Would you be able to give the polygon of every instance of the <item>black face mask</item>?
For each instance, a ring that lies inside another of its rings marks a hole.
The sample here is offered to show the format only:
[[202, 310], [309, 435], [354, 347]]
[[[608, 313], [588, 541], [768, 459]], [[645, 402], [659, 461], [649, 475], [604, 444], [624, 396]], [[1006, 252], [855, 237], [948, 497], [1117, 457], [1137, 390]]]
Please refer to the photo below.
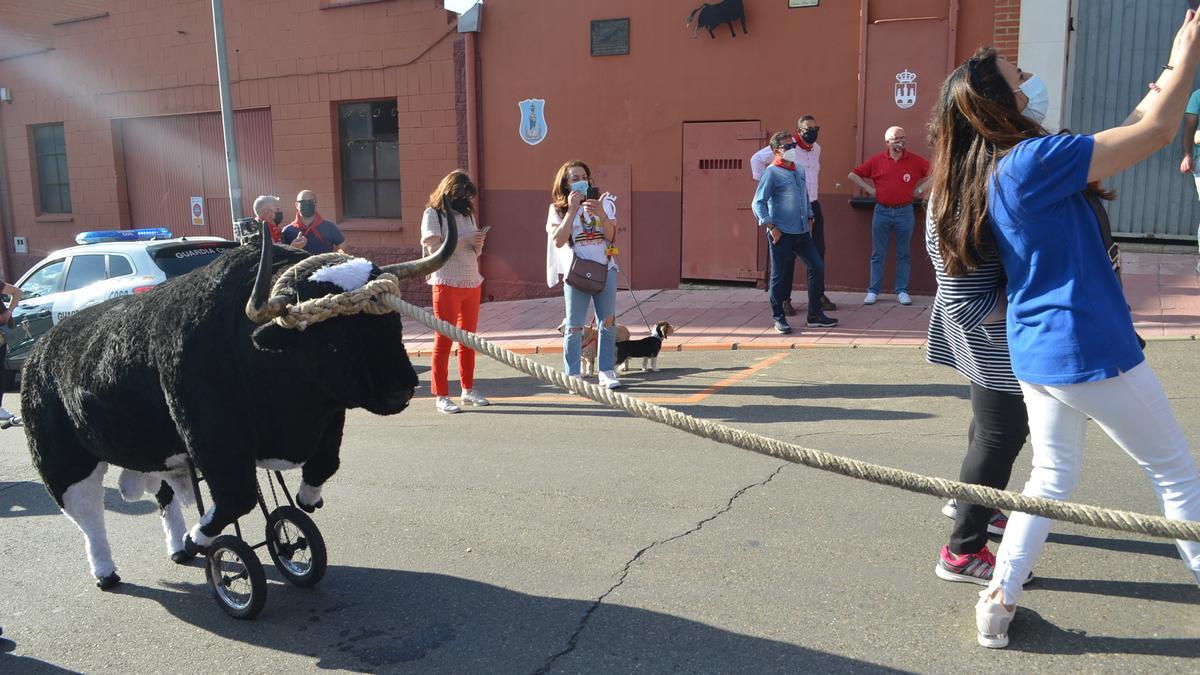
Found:
[[308, 218], [313, 216], [315, 213], [315, 202], [311, 200], [303, 200], [299, 202], [299, 211], [302, 217]]
[[276, 210], [274, 216], [273, 221], [274, 219], [274, 224], [278, 226], [282, 223], [283, 219], [283, 214], [281, 210]]
[[451, 208], [457, 212], [465, 214], [470, 210], [470, 200], [464, 199], [456, 199], [451, 201]]
[[807, 143], [811, 145], [817, 140], [818, 136], [818, 130], [806, 130], [801, 134], [801, 138]]

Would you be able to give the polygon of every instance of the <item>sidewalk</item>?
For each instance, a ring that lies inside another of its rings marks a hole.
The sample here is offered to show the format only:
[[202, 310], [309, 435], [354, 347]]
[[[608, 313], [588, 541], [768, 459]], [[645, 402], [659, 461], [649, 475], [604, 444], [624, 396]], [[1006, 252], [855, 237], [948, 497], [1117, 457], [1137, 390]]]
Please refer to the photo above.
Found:
[[[635, 339], [648, 334], [642, 314], [648, 322], [669, 321], [677, 331], [663, 346], [663, 350], [792, 349], [835, 345], [920, 346], [925, 342], [931, 296], [913, 296], [913, 306], [899, 306], [893, 294], [883, 294], [874, 306], [861, 305], [862, 292], [832, 292], [827, 295], [840, 307], [829, 315], [839, 319], [839, 326], [832, 329], [812, 329], [803, 327], [804, 291], [792, 294], [801, 313], [791, 321], [795, 333], [781, 336], [773, 331], [766, 292], [751, 287], [708, 290], [671, 289], [635, 291], [642, 310], [640, 314], [628, 290], [618, 292], [617, 321], [628, 326]], [[1151, 253], [1125, 253], [1123, 282], [1139, 333], [1146, 339], [1197, 339], [1200, 334], [1200, 275], [1195, 271], [1195, 255]], [[482, 305], [478, 334], [518, 353], [561, 353], [562, 338], [555, 330], [565, 314], [561, 295], [547, 298], [489, 303]], [[410, 321], [406, 323], [405, 344], [411, 356], [427, 356], [432, 349], [433, 333], [423, 326]]]

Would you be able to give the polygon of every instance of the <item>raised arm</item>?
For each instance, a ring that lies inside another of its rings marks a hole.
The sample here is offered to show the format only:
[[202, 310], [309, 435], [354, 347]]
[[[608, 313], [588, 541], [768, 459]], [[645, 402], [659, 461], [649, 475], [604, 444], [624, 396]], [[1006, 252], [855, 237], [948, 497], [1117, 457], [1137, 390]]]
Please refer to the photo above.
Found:
[[1189, 95], [1200, 53], [1200, 24], [1195, 11], [1189, 10], [1174, 40], [1168, 63], [1156, 81], [1157, 93], [1146, 97], [1129, 117], [1139, 116], [1134, 122], [1097, 133], [1087, 179], [1091, 182], [1104, 180], [1144, 160], [1160, 149], [1170, 144], [1177, 132]]

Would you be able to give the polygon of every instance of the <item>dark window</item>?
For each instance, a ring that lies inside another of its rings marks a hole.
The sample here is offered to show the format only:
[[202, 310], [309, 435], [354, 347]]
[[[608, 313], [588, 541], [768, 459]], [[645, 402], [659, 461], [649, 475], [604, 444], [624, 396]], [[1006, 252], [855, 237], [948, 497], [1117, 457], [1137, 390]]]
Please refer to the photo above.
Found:
[[105, 264], [105, 256], [101, 254], [73, 255], [67, 274], [64, 290], [69, 291], [77, 290], [107, 278]]
[[24, 300], [56, 293], [59, 291], [65, 264], [65, 260], [59, 259], [45, 265], [32, 274], [20, 286]]
[[71, 213], [71, 204], [63, 123], [35, 126], [33, 130], [40, 209], [41, 213]]
[[132, 274], [133, 270], [131, 264], [125, 257], [116, 255], [108, 255], [108, 277], [113, 278]]
[[343, 199], [343, 217], [380, 218], [400, 218], [401, 206], [398, 137], [398, 112], [396, 100], [387, 101], [348, 103], [339, 105], [339, 136], [341, 151], [341, 180]]

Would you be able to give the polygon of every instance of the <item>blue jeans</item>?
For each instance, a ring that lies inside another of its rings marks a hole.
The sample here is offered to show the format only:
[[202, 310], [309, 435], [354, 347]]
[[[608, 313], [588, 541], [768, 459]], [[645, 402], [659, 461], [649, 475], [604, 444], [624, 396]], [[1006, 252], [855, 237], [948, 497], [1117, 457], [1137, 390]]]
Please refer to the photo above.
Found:
[[[564, 370], [569, 375], [577, 377], [580, 373], [582, 344], [582, 328], [585, 324], [589, 300], [593, 304], [596, 324], [598, 328], [597, 370], [602, 371], [612, 371], [615, 366], [615, 348], [616, 326], [614, 317], [618, 271], [610, 267], [604, 289], [594, 296], [563, 283], [566, 312], [566, 327], [563, 346]], [[613, 317], [613, 321], [609, 323], [604, 322], [607, 317]]]
[[771, 273], [769, 289], [773, 320], [786, 323], [786, 317], [783, 310], [783, 304], [790, 296], [794, 274], [794, 262], [798, 256], [807, 267], [808, 318], [822, 317], [821, 298], [824, 292], [824, 263], [810, 233], [796, 234], [781, 233], [781, 237], [778, 243], [770, 242]]
[[914, 208], [912, 204], [893, 208], [876, 203], [872, 220], [872, 249], [869, 292], [879, 294], [883, 279], [885, 262], [890, 236], [894, 230], [896, 238], [896, 255], [895, 288], [897, 293], [907, 292], [911, 266], [910, 247], [914, 226]]

